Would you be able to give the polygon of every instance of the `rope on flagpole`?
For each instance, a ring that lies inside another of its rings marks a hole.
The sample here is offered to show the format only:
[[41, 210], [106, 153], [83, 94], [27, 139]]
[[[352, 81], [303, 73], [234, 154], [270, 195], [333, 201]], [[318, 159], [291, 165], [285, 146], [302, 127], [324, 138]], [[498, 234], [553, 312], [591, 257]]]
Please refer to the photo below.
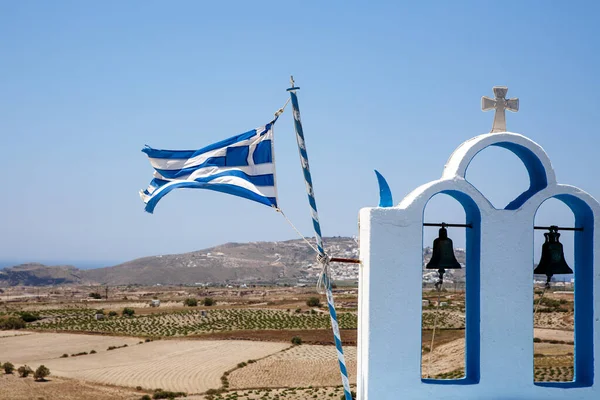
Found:
[[314, 250], [316, 254], [319, 254], [319, 250], [308, 240], [304, 236], [295, 226], [287, 217], [284, 212], [279, 208], [274, 209], [281, 214], [288, 223], [296, 232], [299, 236], [301, 238]]
[[275, 112], [275, 117], [277, 118], [282, 114], [289, 103], [291, 99], [287, 99], [287, 100], [283, 107], [282, 107]]
[[301, 163], [303, 170], [308, 198], [311, 209], [311, 213], [316, 240], [316, 244], [318, 253], [317, 260], [322, 266], [322, 270], [319, 279], [317, 287], [325, 289], [333, 332], [344, 391], [345, 400], [352, 400], [347, 370], [342, 345], [331, 285], [331, 278], [329, 268], [330, 257], [325, 253], [320, 225], [309, 165], [307, 153], [296, 92], [300, 87], [295, 87], [293, 77], [290, 77], [291, 87], [287, 90], [290, 94], [290, 98], [292, 103], [293, 115], [297, 141]]

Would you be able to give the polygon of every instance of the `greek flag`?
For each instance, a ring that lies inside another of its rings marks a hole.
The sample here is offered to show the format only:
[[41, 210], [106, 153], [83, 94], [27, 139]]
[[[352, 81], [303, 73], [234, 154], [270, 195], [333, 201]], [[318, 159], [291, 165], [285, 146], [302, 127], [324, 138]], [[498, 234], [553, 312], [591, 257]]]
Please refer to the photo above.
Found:
[[277, 196], [275, 182], [275, 166], [273, 154], [273, 127], [276, 119], [266, 125], [210, 145], [198, 150], [159, 150], [146, 146], [142, 151], [146, 153], [155, 172], [154, 177], [146, 190], [140, 191], [140, 196], [146, 205], [145, 210], [151, 214], [159, 200], [172, 190], [178, 188], [191, 188], [208, 189], [238, 196], [277, 208]]

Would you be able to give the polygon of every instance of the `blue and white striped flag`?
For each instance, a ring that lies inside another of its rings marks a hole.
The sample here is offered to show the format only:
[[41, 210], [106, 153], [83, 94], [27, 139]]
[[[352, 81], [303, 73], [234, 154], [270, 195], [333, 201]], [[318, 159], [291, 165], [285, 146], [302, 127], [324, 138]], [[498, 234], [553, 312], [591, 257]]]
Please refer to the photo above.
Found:
[[146, 205], [145, 210], [151, 214], [159, 200], [173, 189], [180, 188], [196, 188], [213, 190], [238, 196], [277, 208], [277, 195], [275, 181], [273, 126], [277, 118], [266, 125], [197, 150], [164, 150], [154, 149], [147, 146], [142, 151], [147, 154], [154, 169], [154, 178], [146, 190], [140, 191], [140, 196]]

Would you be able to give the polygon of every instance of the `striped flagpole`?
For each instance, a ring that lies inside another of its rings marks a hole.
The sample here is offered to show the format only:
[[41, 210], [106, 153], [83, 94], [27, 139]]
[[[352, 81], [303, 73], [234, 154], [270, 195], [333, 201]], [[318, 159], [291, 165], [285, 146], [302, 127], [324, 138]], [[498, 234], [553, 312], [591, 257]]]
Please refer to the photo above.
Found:
[[324, 264], [321, 278], [326, 290], [326, 294], [333, 332], [344, 391], [345, 400], [352, 400], [351, 392], [342, 345], [332, 291], [331, 282], [328, 270], [329, 257], [325, 254], [315, 198], [305, 142], [296, 92], [300, 87], [295, 87], [293, 77], [290, 77], [291, 87], [286, 91], [290, 92], [296, 136], [297, 140], [301, 163], [303, 170], [308, 199], [311, 208], [311, 212], [316, 239], [320, 262]]

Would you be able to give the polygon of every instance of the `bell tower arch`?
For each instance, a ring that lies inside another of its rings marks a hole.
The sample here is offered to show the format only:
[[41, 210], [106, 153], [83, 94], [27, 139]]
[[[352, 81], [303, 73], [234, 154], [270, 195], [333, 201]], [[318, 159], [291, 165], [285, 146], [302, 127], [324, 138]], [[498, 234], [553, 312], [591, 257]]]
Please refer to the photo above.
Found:
[[[441, 178], [418, 187], [403, 199], [397, 206], [389, 208], [365, 208], [360, 211], [360, 250], [362, 265], [360, 274], [358, 373], [359, 400], [394, 400], [400, 397], [415, 399], [464, 399], [468, 400], [503, 398], [533, 400], [575, 398], [585, 400], [600, 399], [600, 386], [593, 375], [600, 367], [600, 241], [594, 236], [600, 227], [600, 204], [589, 194], [573, 186], [558, 184], [549, 158], [541, 146], [521, 134], [507, 132], [496, 132], [475, 137], [461, 144], [452, 154], [446, 164]], [[429, 198], [438, 193], [446, 193], [458, 200], [465, 210], [466, 218], [474, 227], [467, 230], [467, 240], [471, 247], [467, 259], [467, 375], [465, 379], [431, 382], [420, 378], [421, 351], [420, 346], [421, 280], [423, 210]], [[531, 317], [534, 255], [533, 246], [535, 212], [545, 200], [553, 197], [563, 201], [574, 213], [576, 226], [583, 229], [575, 233], [575, 357], [575, 381], [566, 383], [534, 383], [533, 368], [533, 321]], [[500, 146], [513, 152], [525, 164], [530, 180], [529, 188], [518, 196], [503, 209], [496, 209], [465, 177], [466, 170], [474, 155], [489, 146]]]

